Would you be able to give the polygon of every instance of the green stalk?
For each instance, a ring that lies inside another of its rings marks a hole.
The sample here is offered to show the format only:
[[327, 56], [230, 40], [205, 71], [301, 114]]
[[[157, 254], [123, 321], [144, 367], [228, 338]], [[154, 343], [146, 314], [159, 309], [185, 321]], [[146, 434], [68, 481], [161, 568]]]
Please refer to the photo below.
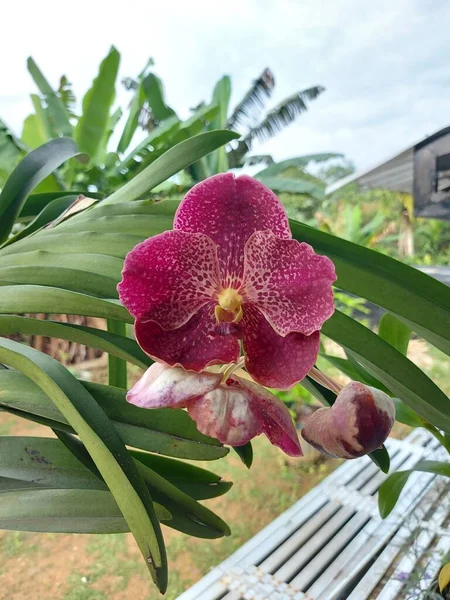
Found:
[[425, 423], [427, 424], [424, 424], [424, 428], [428, 430], [440, 443], [447, 451], [450, 455], [450, 439], [448, 435], [449, 434], [444, 435], [435, 427], [429, 423]]
[[[108, 383], [112, 386], [127, 389], [127, 362], [110, 354], [108, 356]], [[107, 322], [107, 326], [108, 332], [117, 334], [126, 337], [126, 323], [119, 321], [108, 319]]]

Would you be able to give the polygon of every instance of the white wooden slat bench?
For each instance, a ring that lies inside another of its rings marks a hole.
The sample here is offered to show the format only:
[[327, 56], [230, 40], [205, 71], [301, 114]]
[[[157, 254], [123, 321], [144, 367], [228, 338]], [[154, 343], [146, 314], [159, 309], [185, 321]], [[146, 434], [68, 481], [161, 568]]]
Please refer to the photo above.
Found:
[[[426, 564], [427, 572], [434, 576], [440, 567], [442, 555], [450, 550], [450, 536], [444, 527], [450, 519], [449, 481], [429, 473], [416, 472], [411, 475], [397, 505], [387, 519], [380, 519], [377, 506], [377, 490], [386, 477], [366, 456], [343, 464], [317, 486], [193, 586], [179, 596], [177, 600], [399, 600], [408, 596], [403, 595], [405, 580], [418, 564]], [[391, 471], [410, 469], [421, 459], [447, 460], [447, 455], [432, 436], [422, 430], [415, 430], [404, 440], [389, 439], [386, 444], [391, 458]], [[417, 583], [424, 588], [426, 580]]]

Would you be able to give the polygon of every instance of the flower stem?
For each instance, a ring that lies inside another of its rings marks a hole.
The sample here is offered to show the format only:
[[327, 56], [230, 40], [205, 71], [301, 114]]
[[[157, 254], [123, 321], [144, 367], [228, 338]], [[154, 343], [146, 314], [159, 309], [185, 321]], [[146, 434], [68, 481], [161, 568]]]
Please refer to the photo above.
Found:
[[311, 367], [313, 368], [308, 372], [308, 376], [315, 381], [333, 392], [339, 394], [343, 387], [324, 373], [315, 367]]
[[428, 430], [440, 443], [447, 451], [450, 455], [450, 441], [448, 438], [448, 436], [444, 436], [438, 429], [429, 423], [425, 423], [427, 424], [424, 424], [424, 428]]

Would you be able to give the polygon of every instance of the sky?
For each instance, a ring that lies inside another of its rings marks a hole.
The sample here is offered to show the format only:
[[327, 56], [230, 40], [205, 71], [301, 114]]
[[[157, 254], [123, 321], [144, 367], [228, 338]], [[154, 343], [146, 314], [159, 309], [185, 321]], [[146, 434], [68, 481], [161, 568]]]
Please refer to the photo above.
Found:
[[[75, 3], [48, 0], [7, 2], [0, 41], [0, 115], [16, 133], [20, 135], [23, 120], [31, 111], [30, 94], [36, 90], [26, 68], [26, 58], [31, 55], [55, 88], [62, 73], [67, 75], [79, 100], [89, 87], [100, 63], [113, 43], [122, 55], [120, 76], [136, 76], [151, 55], [155, 61], [155, 71], [164, 81], [167, 101], [182, 116], [188, 116], [190, 107], [210, 98], [214, 83], [225, 73], [232, 75], [232, 102], [237, 103], [255, 78], [268, 66], [275, 73], [276, 85], [269, 107], [297, 91], [320, 83], [326, 90], [297, 121], [268, 142], [254, 147], [254, 153], [270, 153], [278, 160], [316, 152], [342, 152], [360, 168], [367, 168], [450, 123], [450, 1], [439, 0], [167, 0], [163, 2], [130, 0], [79, 0]], [[126, 106], [130, 96], [118, 85], [116, 102]]]

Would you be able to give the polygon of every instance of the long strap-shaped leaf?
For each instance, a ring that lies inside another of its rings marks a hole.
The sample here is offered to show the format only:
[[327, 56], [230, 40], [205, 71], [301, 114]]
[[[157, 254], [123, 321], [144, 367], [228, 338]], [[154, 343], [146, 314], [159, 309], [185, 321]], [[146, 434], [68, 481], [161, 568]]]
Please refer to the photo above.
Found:
[[152, 361], [140, 348], [134, 340], [114, 333], [90, 327], [74, 324], [43, 320], [26, 317], [0, 314], [0, 335], [8, 335], [21, 333], [26, 334], [40, 335], [68, 340], [107, 352], [112, 355], [145, 369], [151, 365]]
[[110, 318], [132, 323], [133, 319], [129, 314], [126, 309], [116, 302], [94, 297], [79, 293], [52, 287], [33, 285], [16, 285], [12, 286], [4, 286], [0, 295], [0, 313], [12, 314], [25, 313], [73, 314], [105, 318]]
[[82, 114], [78, 121], [77, 125], [74, 132], [74, 138], [79, 146], [80, 150], [89, 154], [91, 160], [95, 160], [97, 154], [105, 137], [109, 121], [109, 112], [115, 96], [115, 84], [119, 67], [120, 59], [120, 53], [112, 46], [109, 53], [101, 63], [99, 68], [99, 72], [92, 85], [83, 98], [82, 107]]
[[450, 355], [450, 288], [431, 277], [394, 259], [377, 252], [317, 230], [292, 220], [291, 225], [294, 238], [311, 244], [317, 252], [327, 255], [335, 263], [338, 276], [337, 286], [343, 289], [367, 299], [401, 317], [408, 320], [415, 331]]
[[389, 389], [394, 394], [400, 398], [427, 421], [450, 433], [450, 399], [415, 365], [402, 354], [370, 330], [349, 317], [340, 312], [336, 311], [332, 318], [323, 325], [322, 332], [342, 346], [347, 352], [351, 354]]
[[117, 283], [120, 279], [121, 273], [123, 266], [123, 260], [110, 256], [99, 254], [64, 254], [40, 250], [36, 250], [28, 252], [21, 252], [1, 257], [0, 264], [2, 269], [11, 266], [46, 267], [50, 270], [57, 267], [59, 268], [78, 269], [90, 273], [93, 278], [97, 275], [102, 275], [115, 280]]
[[57, 407], [76, 431], [86, 447], [114, 497], [137, 542], [152, 576], [163, 593], [167, 586], [167, 563], [164, 544], [159, 524], [150, 495], [120, 437], [108, 418], [89, 393], [67, 369], [50, 357], [30, 348], [6, 339], [0, 339], [0, 361], [17, 369], [29, 377], [50, 397]]
[[28, 154], [16, 168], [7, 181], [0, 195], [0, 243], [6, 240], [28, 196], [35, 187], [58, 167], [68, 159], [78, 155], [77, 145], [69, 138], [60, 138], [51, 141]]
[[54, 286], [59, 288], [103, 298], [117, 298], [117, 280], [111, 278], [101, 274], [97, 274], [93, 278], [92, 273], [84, 271], [80, 269], [72, 269], [56, 267], [50, 269], [46, 266], [12, 266], [10, 267], [0, 268], [0, 286], [15, 284], [27, 284], [45, 286]]
[[209, 132], [192, 137], [176, 145], [166, 152], [124, 186], [115, 192], [103, 202], [107, 204], [139, 199], [159, 184], [201, 158], [225, 144], [240, 136], [234, 132], [223, 130], [217, 131]]
[[[222, 446], [216, 439], [207, 437], [200, 433], [185, 411], [168, 409], [159, 409], [145, 411], [125, 402], [126, 390], [79, 380], [100, 406], [111, 421], [126, 445], [161, 454], [195, 460], [215, 460], [228, 454], [228, 449]], [[73, 433], [67, 420], [50, 399], [35, 383], [17, 371], [6, 369], [0, 369], [0, 409], [38, 422], [53, 429]]]

